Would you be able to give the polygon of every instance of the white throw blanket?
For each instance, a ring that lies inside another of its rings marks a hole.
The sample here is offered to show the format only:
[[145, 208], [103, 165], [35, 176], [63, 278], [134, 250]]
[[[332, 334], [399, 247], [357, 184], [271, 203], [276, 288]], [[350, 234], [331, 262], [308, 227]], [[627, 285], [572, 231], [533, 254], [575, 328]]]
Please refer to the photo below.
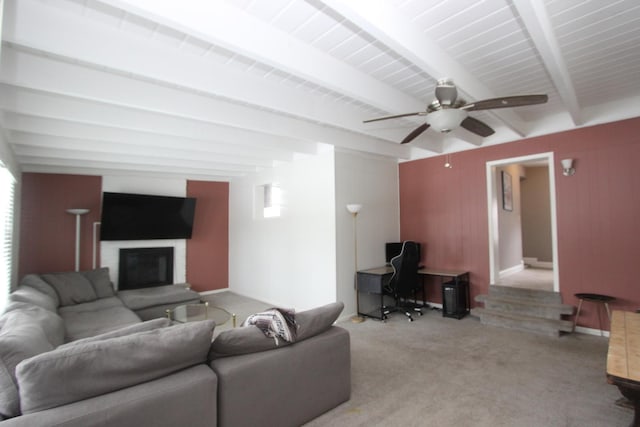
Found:
[[265, 311], [251, 315], [243, 322], [242, 326], [254, 325], [263, 331], [264, 334], [268, 337], [274, 338], [276, 345], [279, 345], [278, 337], [288, 342], [295, 342], [298, 326], [295, 320], [295, 311], [292, 309], [272, 308]]

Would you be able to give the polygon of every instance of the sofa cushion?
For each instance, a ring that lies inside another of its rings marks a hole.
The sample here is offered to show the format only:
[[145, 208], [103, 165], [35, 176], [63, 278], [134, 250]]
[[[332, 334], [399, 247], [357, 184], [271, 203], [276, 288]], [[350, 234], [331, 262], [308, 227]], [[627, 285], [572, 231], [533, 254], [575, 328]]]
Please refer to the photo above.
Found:
[[121, 300], [116, 297], [108, 297], [85, 303], [61, 307], [57, 310], [60, 314], [74, 312], [91, 312], [108, 308], [115, 307], [125, 307]]
[[18, 315], [13, 311], [5, 314], [2, 328], [0, 332], [0, 418], [7, 418], [20, 415], [20, 404], [15, 371], [17, 365], [23, 360], [44, 352], [48, 352], [54, 348], [47, 339], [43, 330], [36, 322], [21, 323]]
[[207, 359], [211, 360], [223, 357], [252, 353], [270, 350], [292, 344], [284, 340], [279, 340], [277, 345], [274, 339], [266, 336], [259, 328], [254, 325], [250, 325], [232, 329], [223, 331], [214, 339]]
[[129, 309], [138, 310], [150, 307], [185, 302], [200, 301], [200, 295], [196, 292], [190, 290], [183, 286], [175, 285], [166, 285], [153, 287], [121, 291], [118, 292], [118, 296]]
[[56, 312], [57, 306], [57, 300], [55, 300], [50, 296], [35, 289], [35, 288], [27, 286], [21, 286], [9, 295], [9, 302], [20, 302], [33, 304], [41, 307], [53, 312]]
[[123, 306], [111, 306], [102, 309], [86, 311], [60, 310], [60, 315], [63, 319], [65, 324], [65, 339], [67, 342], [93, 336], [115, 330], [133, 324], [141, 323], [140, 319], [134, 312]]
[[20, 286], [27, 286], [35, 289], [51, 297], [55, 302], [57, 308], [60, 304], [58, 295], [54, 288], [46, 282], [39, 276], [35, 274], [30, 274], [25, 276], [24, 276], [20, 283]]
[[60, 301], [60, 306], [65, 306], [93, 301], [98, 298], [91, 283], [84, 275], [78, 272], [67, 272], [65, 273], [57, 273], [43, 274], [41, 277], [55, 289]]
[[86, 338], [81, 339], [64, 344], [56, 348], [61, 349], [74, 345], [83, 344], [90, 342], [134, 334], [135, 333], [149, 331], [166, 327], [171, 325], [171, 321], [167, 318], [159, 318], [144, 322], [130, 325], [112, 331]]
[[65, 326], [62, 318], [56, 313], [32, 304], [20, 302], [12, 302], [6, 308], [6, 310], [0, 321], [0, 325], [5, 326], [9, 328], [16, 324], [24, 325], [28, 324], [32, 324], [42, 329], [47, 340], [54, 347], [56, 347], [64, 342]]
[[22, 361], [16, 370], [22, 413], [31, 413], [100, 395], [155, 379], [206, 361], [215, 323], [210, 320], [197, 322], [193, 322], [145, 332], [72, 346], [47, 352]]
[[334, 302], [323, 306], [300, 312], [296, 314], [296, 321], [299, 325], [297, 335], [297, 341], [301, 341], [321, 333], [330, 328], [337, 319], [344, 307], [343, 302]]
[[[224, 357], [270, 350], [291, 344], [281, 339], [277, 345], [274, 339], [268, 337], [256, 326], [251, 325], [224, 331], [219, 334], [212, 343], [209, 355], [209, 360]], [[325, 331], [334, 323], [344, 307], [343, 302], [336, 302], [305, 311], [300, 312], [295, 315], [295, 319], [298, 326], [296, 341], [302, 341]]]
[[91, 283], [98, 298], [112, 297], [116, 295], [111, 281], [109, 275], [109, 269], [106, 267], [96, 269], [82, 272], [82, 273]]

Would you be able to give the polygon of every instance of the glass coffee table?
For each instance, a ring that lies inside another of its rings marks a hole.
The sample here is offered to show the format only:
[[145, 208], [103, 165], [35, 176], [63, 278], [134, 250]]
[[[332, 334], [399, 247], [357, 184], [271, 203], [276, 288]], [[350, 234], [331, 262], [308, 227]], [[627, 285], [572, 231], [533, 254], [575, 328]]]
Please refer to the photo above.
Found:
[[195, 321], [211, 319], [215, 321], [216, 325], [222, 325], [232, 318], [232, 326], [236, 328], [236, 315], [220, 307], [210, 306], [208, 302], [204, 302], [197, 304], [190, 304], [180, 305], [166, 311], [167, 318], [175, 322], [183, 323]]

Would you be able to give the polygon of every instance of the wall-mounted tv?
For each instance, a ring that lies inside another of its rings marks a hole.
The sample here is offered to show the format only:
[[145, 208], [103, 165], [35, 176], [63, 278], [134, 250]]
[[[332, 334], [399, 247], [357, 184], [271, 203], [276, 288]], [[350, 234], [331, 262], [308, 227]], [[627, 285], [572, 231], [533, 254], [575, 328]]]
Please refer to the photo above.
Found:
[[122, 240], [180, 239], [190, 239], [192, 234], [196, 202], [196, 198], [189, 198], [120, 193], [104, 192], [103, 196], [100, 232], [100, 239], [109, 241]]

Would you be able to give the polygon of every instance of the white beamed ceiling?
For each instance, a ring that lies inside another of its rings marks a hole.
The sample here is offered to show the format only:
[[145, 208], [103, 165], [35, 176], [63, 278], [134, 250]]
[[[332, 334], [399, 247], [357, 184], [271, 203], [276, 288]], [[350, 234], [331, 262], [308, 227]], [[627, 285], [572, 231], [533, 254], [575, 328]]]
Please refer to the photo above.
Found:
[[[227, 181], [322, 151], [327, 146], [405, 161], [517, 140], [528, 137], [640, 116], [640, 1], [631, 0], [216, 0], [5, 0], [0, 63], [0, 128], [24, 171], [100, 175], [168, 176], [204, 180]], [[433, 99], [437, 79], [453, 77], [461, 97], [468, 101], [520, 94], [547, 93], [550, 101], [544, 105], [470, 113], [496, 130], [496, 134], [483, 139], [460, 128], [446, 135], [428, 130], [410, 144], [398, 143], [425, 119], [409, 118], [363, 124], [363, 119], [424, 110]]]

